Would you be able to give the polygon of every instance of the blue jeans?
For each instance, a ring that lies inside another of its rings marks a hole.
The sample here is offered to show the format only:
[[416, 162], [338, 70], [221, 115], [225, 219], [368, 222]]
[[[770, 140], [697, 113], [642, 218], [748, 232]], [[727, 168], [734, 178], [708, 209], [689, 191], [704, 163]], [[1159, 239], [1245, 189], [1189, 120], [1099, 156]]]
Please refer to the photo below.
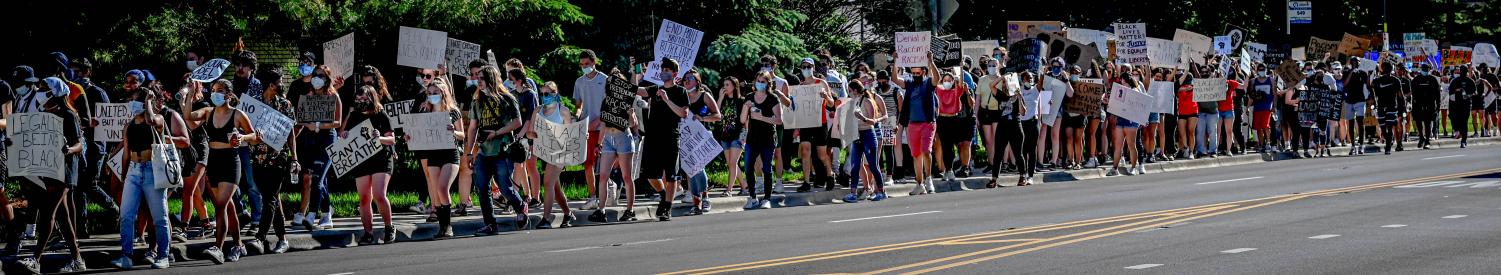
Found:
[[1217, 151], [1219, 133], [1218, 128], [1220, 124], [1220, 117], [1218, 113], [1211, 114], [1201, 113], [1198, 116], [1198, 126], [1196, 130], [1196, 148], [1198, 153], [1203, 154], [1213, 154]]
[[744, 168], [747, 185], [747, 193], [750, 199], [754, 199], [757, 186], [755, 184], [755, 162], [759, 159], [762, 165], [763, 180], [762, 184], [763, 194], [763, 199], [770, 200], [774, 183], [772, 169], [773, 167], [772, 162], [774, 154], [775, 144], [762, 144], [748, 143], [746, 146]]
[[[237, 192], [243, 194], [244, 200], [235, 200], [237, 209], [249, 209], [251, 212], [251, 221], [259, 222], [262, 212], [262, 196], [258, 189], [254, 179], [251, 151], [249, 147], [239, 147], [237, 150], [240, 156], [241, 171], [242, 177]], [[245, 207], [248, 203], [249, 207]]]
[[[329, 192], [327, 188], [327, 176], [329, 165], [329, 156], [324, 148], [332, 144], [334, 137], [333, 133], [306, 133], [298, 137], [299, 147], [306, 148], [318, 148], [311, 150], [302, 150], [302, 161], [306, 163], [304, 169], [310, 176], [310, 180], [305, 184], [311, 184], [312, 188], [309, 200], [309, 210], [327, 213], [333, 213]], [[243, 163], [250, 163], [249, 159], [244, 159]]]
[[703, 170], [689, 177], [689, 186], [692, 196], [698, 196], [708, 191], [708, 182], [706, 174]]
[[150, 216], [153, 222], [152, 226], [153, 234], [155, 238], [157, 255], [167, 255], [170, 244], [169, 223], [166, 209], [167, 199], [166, 189], [156, 189], [152, 171], [152, 166], [150, 162], [127, 164], [132, 166], [128, 173], [123, 188], [119, 230], [122, 249], [122, 255], [131, 255], [133, 251], [136, 220], [140, 208], [139, 203], [145, 203], [148, 207]]
[[488, 184], [492, 178], [499, 187], [502, 195], [506, 199], [508, 204], [520, 214], [527, 214], [527, 209], [516, 189], [511, 179], [514, 167], [513, 162], [509, 161], [504, 155], [490, 156], [477, 155], [472, 163], [473, 167], [473, 189], [481, 194], [479, 199], [485, 225], [496, 224], [491, 197], [488, 192], [489, 188]]
[[859, 140], [855, 142], [852, 149], [849, 154], [850, 158], [849, 163], [851, 179], [851, 190], [857, 190], [860, 188], [861, 178], [859, 171], [860, 166], [863, 158], [875, 181], [874, 184], [876, 190], [883, 190], [882, 186], [884, 179], [879, 166], [879, 155], [877, 151], [879, 144], [876, 139], [874, 130], [859, 130]]

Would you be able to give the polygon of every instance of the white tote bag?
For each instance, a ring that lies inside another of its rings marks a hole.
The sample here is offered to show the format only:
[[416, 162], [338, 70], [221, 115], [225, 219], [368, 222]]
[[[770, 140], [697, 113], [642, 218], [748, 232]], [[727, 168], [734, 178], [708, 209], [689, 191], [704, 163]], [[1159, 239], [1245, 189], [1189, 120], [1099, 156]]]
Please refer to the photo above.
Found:
[[[181, 169], [182, 161], [177, 149], [171, 143], [152, 143], [152, 173], [156, 189], [179, 188], [183, 186], [183, 178], [181, 174]], [[162, 141], [167, 140], [158, 133], [157, 140]]]

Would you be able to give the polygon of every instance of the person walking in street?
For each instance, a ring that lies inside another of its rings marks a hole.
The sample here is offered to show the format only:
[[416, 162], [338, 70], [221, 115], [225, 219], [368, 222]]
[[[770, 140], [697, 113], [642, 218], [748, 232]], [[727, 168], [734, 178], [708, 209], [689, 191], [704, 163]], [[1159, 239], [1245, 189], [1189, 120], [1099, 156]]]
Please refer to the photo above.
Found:
[[[782, 122], [779, 96], [772, 94], [780, 92], [772, 87], [773, 76], [767, 72], [759, 72], [753, 85], [754, 92], [740, 108], [742, 114], [739, 119], [746, 127], [746, 158], [744, 168], [745, 180], [748, 184], [746, 189], [747, 203], [743, 208], [747, 210], [756, 209], [770, 209], [772, 205], [770, 200], [773, 192], [774, 176], [772, 166], [773, 152], [777, 146], [776, 138], [778, 127]], [[756, 199], [757, 183], [755, 179], [758, 165], [762, 176], [761, 189], [763, 194], [760, 200]]]
[[[422, 167], [425, 171], [428, 196], [438, 223], [438, 231], [434, 238], [439, 240], [453, 237], [450, 220], [452, 203], [449, 194], [449, 186], [456, 177], [461, 152], [457, 149], [438, 149], [436, 150], [414, 150], [414, 153], [421, 162]], [[446, 78], [435, 78], [431, 81], [428, 81], [423, 91], [426, 95], [423, 101], [414, 107], [413, 114], [432, 113], [446, 113], [449, 117], [448, 129], [452, 131], [457, 145], [467, 134], [463, 129], [463, 121], [455, 102]], [[498, 81], [498, 72], [489, 72], [490, 81]], [[483, 194], [485, 189], [477, 189], [482, 192], [481, 200], [485, 201], [488, 196]], [[412, 139], [409, 131], [406, 140]], [[494, 213], [487, 208], [485, 213]]]
[[[854, 114], [858, 122], [858, 126], [844, 126], [848, 127], [857, 127], [859, 139], [855, 141], [850, 152], [851, 157], [849, 165], [853, 175], [850, 187], [851, 193], [845, 196], [843, 201], [849, 203], [857, 202], [862, 199], [867, 191], [872, 192], [869, 198], [872, 201], [880, 201], [886, 198], [883, 185], [884, 177], [879, 164], [878, 141], [874, 127], [886, 118], [880, 101], [873, 98], [871, 92], [862, 84], [858, 82], [850, 82], [848, 88], [851, 97], [845, 104], [854, 104]], [[862, 177], [858, 176], [862, 168], [867, 169], [874, 180], [862, 182]], [[867, 165], [861, 168], [862, 161]]]
[[[562, 220], [558, 228], [570, 228], [576, 218], [569, 207], [559, 178], [563, 169], [563, 165], [542, 161], [546, 166], [544, 173], [544, 186], [542, 204], [542, 213], [543, 217], [537, 227], [539, 229], [553, 229], [552, 207], [555, 203], [561, 208]], [[551, 81], [546, 81], [539, 90], [539, 103], [537, 117], [533, 119], [534, 126], [541, 121], [560, 125], [576, 123], [572, 113], [563, 106], [558, 90], [557, 84]], [[529, 136], [534, 139], [538, 138], [536, 132], [528, 129]]]
[[[357, 241], [362, 245], [373, 245], [379, 243], [389, 243], [395, 240], [394, 228], [392, 224], [391, 205], [386, 195], [387, 184], [393, 169], [393, 156], [389, 147], [395, 145], [395, 138], [389, 119], [384, 112], [380, 95], [372, 85], [362, 85], [355, 96], [354, 105], [338, 133], [341, 138], [348, 138], [350, 134], [363, 136], [375, 140], [382, 145], [381, 149], [348, 172], [345, 176], [354, 178], [359, 199], [359, 208], [360, 218], [364, 231]], [[375, 235], [373, 225], [373, 208], [378, 208], [385, 226], [378, 243]], [[373, 132], [349, 132], [351, 126], [369, 121]]]
[[[515, 211], [514, 225], [517, 230], [523, 230], [529, 227], [528, 206], [519, 193], [518, 187], [512, 179], [515, 163], [525, 161], [526, 155], [519, 140], [523, 124], [519, 102], [503, 85], [496, 85], [501, 82], [501, 72], [495, 67], [482, 68], [478, 85], [480, 92], [468, 114], [468, 126], [461, 130], [466, 133], [455, 136], [465, 137], [465, 147], [475, 151], [468, 154], [474, 159], [470, 162], [474, 167], [474, 190], [481, 191], [490, 190], [488, 182], [495, 181], [506, 204]], [[499, 231], [499, 225], [496, 220], [491, 196], [486, 193], [480, 197], [481, 212], [485, 226], [474, 235], [483, 236], [496, 235]], [[433, 167], [429, 164], [429, 174], [440, 174]], [[445, 186], [450, 181], [441, 181]], [[432, 102], [431, 94], [428, 103]], [[458, 111], [453, 110], [456, 116]]]
[[[286, 221], [281, 195], [282, 187], [301, 169], [293, 157], [292, 151], [294, 140], [289, 139], [280, 151], [265, 143], [256, 144], [251, 147], [252, 153], [251, 162], [255, 165], [254, 174], [259, 189], [264, 192], [263, 208], [267, 210], [261, 217], [260, 223], [255, 235], [263, 252], [278, 254], [286, 252], [291, 246], [286, 237]], [[295, 118], [295, 109], [290, 101], [283, 93], [287, 90], [280, 80], [285, 77], [280, 70], [273, 70], [258, 78], [277, 80], [268, 83], [258, 99], [282, 115]], [[267, 235], [273, 229], [279, 241], [270, 243]]]
[[[241, 175], [240, 162], [250, 160], [241, 159], [236, 149], [242, 143], [250, 143], [258, 141], [258, 137], [247, 116], [235, 106], [239, 105], [239, 98], [231, 92], [233, 86], [229, 80], [214, 81], [210, 101], [215, 108], [184, 112], [187, 120], [202, 122], [209, 141], [208, 179], [211, 184], [216, 213], [215, 244], [203, 252], [216, 264], [237, 261], [247, 253], [236, 230], [241, 226], [233, 200]], [[226, 246], [224, 240], [227, 234], [233, 240], [232, 246]]]

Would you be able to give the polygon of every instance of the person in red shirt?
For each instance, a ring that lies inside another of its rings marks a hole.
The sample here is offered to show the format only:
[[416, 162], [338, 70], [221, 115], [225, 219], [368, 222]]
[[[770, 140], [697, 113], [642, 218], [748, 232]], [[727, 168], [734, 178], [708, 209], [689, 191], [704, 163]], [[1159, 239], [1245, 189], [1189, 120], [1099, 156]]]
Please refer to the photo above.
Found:
[[1193, 100], [1193, 87], [1192, 83], [1193, 77], [1188, 73], [1182, 73], [1177, 80], [1178, 89], [1176, 94], [1178, 119], [1178, 129], [1177, 144], [1179, 154], [1178, 158], [1190, 159], [1194, 159], [1193, 149], [1195, 146], [1195, 141], [1194, 134], [1196, 130], [1198, 122], [1197, 116], [1198, 108], [1198, 103]]
[[1220, 133], [1224, 135], [1220, 139], [1225, 149], [1220, 151], [1220, 155], [1231, 156], [1231, 149], [1234, 148], [1234, 128], [1233, 124], [1235, 123], [1234, 100], [1237, 90], [1241, 89], [1242, 83], [1236, 79], [1243, 77], [1238, 71], [1227, 78], [1227, 90], [1225, 99], [1218, 102], [1218, 109], [1221, 122]]

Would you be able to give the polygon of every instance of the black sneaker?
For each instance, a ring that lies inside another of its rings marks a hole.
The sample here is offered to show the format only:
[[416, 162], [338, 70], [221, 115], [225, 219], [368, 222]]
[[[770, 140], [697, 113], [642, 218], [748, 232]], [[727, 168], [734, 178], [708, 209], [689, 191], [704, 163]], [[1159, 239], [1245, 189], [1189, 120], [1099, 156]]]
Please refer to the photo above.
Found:
[[[601, 210], [597, 210], [586, 218], [589, 221], [595, 223], [603, 223], [607, 222], [607, 218], [604, 210], [602, 208]], [[625, 220], [620, 220], [623, 221]]]
[[705, 213], [704, 212], [701, 208], [697, 207], [693, 207], [687, 215], [690, 216], [695, 216], [702, 215]]
[[386, 226], [383, 231], [381, 238], [380, 238], [382, 243], [387, 244], [394, 243], [396, 240], [395, 229], [390, 226]]
[[474, 234], [474, 236], [492, 236], [497, 234], [498, 230], [496, 225], [485, 225]]
[[358, 240], [358, 245], [362, 246], [373, 245], [377, 244], [376, 236], [370, 232], [364, 232]]
[[538, 229], [551, 229], [553, 228], [552, 223], [553, 222], [549, 216], [548, 218], [544, 218], [537, 224], [535, 228]]
[[572, 221], [576, 219], [571, 212], [570, 213], [564, 216], [563, 217], [559, 224], [557, 228], [569, 228], [573, 226]]
[[617, 221], [622, 222], [633, 221], [637, 221], [636, 214], [635, 216], [634, 211], [628, 210], [622, 212]]
[[518, 213], [515, 218], [515, 222], [516, 230], [525, 230], [529, 229], [528, 224], [529, 226], [529, 216], [524, 213]]
[[803, 183], [795, 190], [800, 193], [805, 193], [810, 192], [812, 187], [814, 183], [811, 181]]

